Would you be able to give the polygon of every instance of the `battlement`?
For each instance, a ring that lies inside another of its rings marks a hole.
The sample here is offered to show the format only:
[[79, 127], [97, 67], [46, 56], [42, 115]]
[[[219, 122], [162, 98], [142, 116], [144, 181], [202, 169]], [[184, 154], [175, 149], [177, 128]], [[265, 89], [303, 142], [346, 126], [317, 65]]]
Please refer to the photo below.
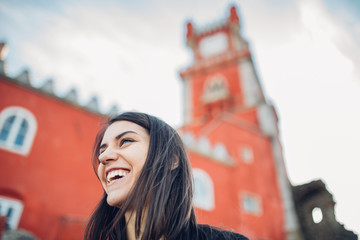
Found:
[[101, 115], [105, 115], [109, 116], [120, 112], [119, 107], [114, 104], [108, 110], [103, 110], [99, 101], [99, 97], [96, 95], [92, 95], [85, 103], [81, 103], [79, 97], [78, 91], [76, 87], [73, 87], [64, 92], [66, 94], [61, 94], [57, 93], [54, 79], [50, 78], [46, 80], [39, 86], [34, 86], [32, 79], [31, 72], [27, 67], [18, 74], [14, 76], [8, 76], [6, 69], [6, 63], [4, 59], [6, 54], [7, 48], [5, 43], [0, 43], [0, 78], [5, 80], [32, 90], [55, 98], [66, 103], [83, 109], [92, 113]]

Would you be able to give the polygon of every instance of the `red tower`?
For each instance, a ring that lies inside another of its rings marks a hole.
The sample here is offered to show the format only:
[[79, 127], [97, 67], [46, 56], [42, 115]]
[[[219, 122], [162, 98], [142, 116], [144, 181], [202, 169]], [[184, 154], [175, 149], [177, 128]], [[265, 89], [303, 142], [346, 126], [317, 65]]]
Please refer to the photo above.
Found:
[[278, 138], [277, 116], [273, 107], [266, 100], [254, 66], [248, 44], [240, 34], [240, 24], [236, 9], [233, 5], [227, 18], [210, 26], [199, 28], [188, 22], [186, 36], [187, 44], [192, 50], [194, 63], [180, 73], [184, 86], [184, 115], [185, 123], [180, 131], [187, 146], [191, 163], [194, 169], [195, 195], [195, 203], [200, 221], [227, 228], [243, 233], [253, 239], [298, 239], [298, 227], [289, 184], [283, 162], [281, 148]]

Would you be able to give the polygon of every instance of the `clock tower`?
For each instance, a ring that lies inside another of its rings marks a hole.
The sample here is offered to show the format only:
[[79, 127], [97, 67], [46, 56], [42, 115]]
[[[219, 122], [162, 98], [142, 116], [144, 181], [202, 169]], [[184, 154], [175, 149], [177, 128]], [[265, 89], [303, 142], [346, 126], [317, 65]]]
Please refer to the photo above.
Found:
[[180, 130], [188, 150], [189, 157], [194, 170], [195, 194], [195, 204], [200, 222], [226, 227], [244, 234], [251, 239], [257, 239], [298, 240], [302, 239], [293, 200], [290, 183], [287, 176], [283, 158], [281, 144], [279, 140], [278, 119], [275, 109], [266, 99], [256, 71], [248, 44], [241, 34], [241, 25], [235, 6], [231, 6], [228, 16], [222, 20], [204, 27], [198, 27], [190, 21], [186, 25], [186, 44], [192, 50], [193, 58], [193, 64], [180, 72], [183, 83], [183, 101], [184, 126]]
[[193, 121], [203, 121], [210, 118], [220, 112], [226, 111], [235, 113], [245, 109], [265, 102], [264, 96], [258, 79], [256, 74], [249, 49], [248, 44], [239, 33], [240, 29], [239, 17], [234, 6], [230, 8], [230, 14], [228, 18], [210, 27], [206, 27], [203, 29], [196, 29], [191, 22], [187, 22], [187, 31], [186, 35], [187, 45], [192, 49], [194, 61], [193, 65], [181, 72], [181, 76], [184, 82], [184, 94], [185, 104], [184, 109], [185, 123], [189, 123]]

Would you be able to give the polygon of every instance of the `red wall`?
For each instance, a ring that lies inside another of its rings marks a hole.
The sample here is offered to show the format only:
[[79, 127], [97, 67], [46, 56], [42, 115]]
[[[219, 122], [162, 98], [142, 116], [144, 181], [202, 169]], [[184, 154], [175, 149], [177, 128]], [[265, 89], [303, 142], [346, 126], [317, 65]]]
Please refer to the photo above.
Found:
[[[92, 145], [101, 119], [100, 115], [93, 114], [73, 106], [55, 98], [0, 79], [0, 111], [7, 107], [14, 106], [20, 106], [32, 112], [36, 119], [38, 127], [31, 150], [27, 156], [12, 153], [4, 150], [0, 150], [1, 167], [0, 172], [0, 194], [22, 200], [24, 208], [18, 227], [29, 230], [41, 239], [79, 239], [79, 232], [102, 194], [101, 187], [95, 176], [90, 163]], [[63, 233], [62, 228], [70, 221], [76, 222], [77, 232], [71, 231], [69, 236]], [[62, 237], [57, 236], [61, 233]]]
[[[210, 133], [207, 136], [212, 146], [220, 142], [225, 145], [235, 165], [231, 166], [211, 160], [204, 156], [190, 151], [189, 156], [193, 167], [202, 169], [208, 173], [213, 180], [215, 199], [215, 208], [210, 211], [198, 209], [196, 210], [200, 222], [207, 223], [221, 227], [234, 230], [254, 239], [270, 239], [279, 240], [284, 239], [284, 225], [282, 203], [273, 159], [270, 139], [261, 133], [242, 128], [226, 121], [220, 120], [219, 125]], [[255, 215], [244, 212], [241, 205], [241, 194], [244, 192], [254, 193], [261, 198], [261, 203], [262, 211], [260, 215]], [[254, 158], [251, 163], [245, 163], [240, 154], [240, 147], [245, 145], [252, 147]], [[193, 130], [197, 138], [201, 136], [201, 127]], [[189, 131], [191, 128], [184, 127], [184, 130]], [[202, 128], [206, 128], [205, 124]]]

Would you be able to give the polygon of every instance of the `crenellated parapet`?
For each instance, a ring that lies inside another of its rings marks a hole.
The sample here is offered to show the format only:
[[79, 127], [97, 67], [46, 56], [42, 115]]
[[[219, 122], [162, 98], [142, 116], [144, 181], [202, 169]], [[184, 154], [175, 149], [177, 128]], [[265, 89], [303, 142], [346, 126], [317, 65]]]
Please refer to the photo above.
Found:
[[187, 76], [195, 74], [199, 72], [207, 72], [215, 66], [225, 66], [229, 64], [232, 64], [240, 59], [250, 57], [250, 53], [247, 42], [240, 33], [241, 28], [239, 19], [235, 5], [230, 8], [229, 14], [226, 18], [201, 27], [196, 27], [190, 20], [186, 25], [186, 42], [193, 52], [194, 65], [182, 71], [180, 74], [182, 78], [186, 78]]
[[93, 113], [97, 114], [110, 116], [119, 113], [120, 111], [118, 106], [114, 104], [107, 110], [103, 110], [99, 101], [99, 97], [97, 95], [93, 95], [87, 100], [82, 103], [80, 101], [77, 88], [73, 87], [66, 91], [65, 90], [65, 94], [58, 94], [56, 90], [56, 81], [51, 78], [46, 80], [39, 86], [35, 86], [32, 81], [31, 71], [27, 67], [15, 76], [9, 76], [6, 71], [6, 63], [4, 59], [4, 51], [6, 50], [6, 46], [4, 43], [0, 43], [0, 78], [24, 87], [29, 88], [35, 91], [55, 98], [59, 100]]
[[195, 136], [191, 131], [179, 131], [179, 133], [188, 151], [195, 152], [195, 153], [200, 154], [210, 159], [230, 166], [234, 166], [234, 162], [232, 157], [230, 156], [228, 151], [224, 143], [219, 142], [212, 145], [209, 140], [206, 136], [202, 136], [196, 137]]

